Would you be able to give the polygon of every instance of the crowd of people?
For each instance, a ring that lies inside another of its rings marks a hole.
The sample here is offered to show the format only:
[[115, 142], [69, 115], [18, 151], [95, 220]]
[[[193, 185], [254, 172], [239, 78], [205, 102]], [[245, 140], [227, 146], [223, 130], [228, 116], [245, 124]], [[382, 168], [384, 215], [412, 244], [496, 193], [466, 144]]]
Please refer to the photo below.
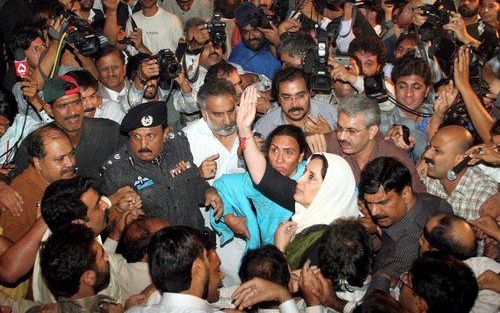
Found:
[[4, 0], [0, 0], [0, 74], [2, 85], [0, 92], [0, 313], [105, 312], [109, 313], [196, 312], [224, 312], [493, 313], [500, 311], [500, 55], [498, 41], [500, 26], [500, 0]]

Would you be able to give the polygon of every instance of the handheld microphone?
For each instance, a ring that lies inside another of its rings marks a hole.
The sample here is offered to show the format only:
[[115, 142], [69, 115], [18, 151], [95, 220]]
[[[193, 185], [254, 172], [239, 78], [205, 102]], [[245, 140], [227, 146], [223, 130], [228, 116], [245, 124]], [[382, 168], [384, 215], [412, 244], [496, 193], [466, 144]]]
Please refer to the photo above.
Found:
[[16, 49], [14, 52], [14, 56], [15, 60], [14, 62], [15, 72], [17, 77], [22, 78], [28, 74], [28, 69], [29, 69], [26, 55], [22, 49]]
[[468, 166], [468, 162], [472, 159], [471, 158], [470, 156], [466, 156], [465, 158], [451, 169], [447, 171], [446, 176], [447, 179], [451, 181], [454, 181], [457, 177], [458, 173], [459, 173]]

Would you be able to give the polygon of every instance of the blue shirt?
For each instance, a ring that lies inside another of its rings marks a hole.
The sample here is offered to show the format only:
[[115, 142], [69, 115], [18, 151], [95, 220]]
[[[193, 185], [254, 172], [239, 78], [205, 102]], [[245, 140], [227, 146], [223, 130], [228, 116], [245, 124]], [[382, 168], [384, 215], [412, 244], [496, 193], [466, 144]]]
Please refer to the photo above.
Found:
[[233, 49], [228, 61], [234, 63], [238, 64], [246, 71], [264, 75], [272, 80], [276, 72], [282, 68], [282, 64], [274, 55], [266, 45], [258, 51], [254, 51], [246, 47], [243, 42], [241, 42]]

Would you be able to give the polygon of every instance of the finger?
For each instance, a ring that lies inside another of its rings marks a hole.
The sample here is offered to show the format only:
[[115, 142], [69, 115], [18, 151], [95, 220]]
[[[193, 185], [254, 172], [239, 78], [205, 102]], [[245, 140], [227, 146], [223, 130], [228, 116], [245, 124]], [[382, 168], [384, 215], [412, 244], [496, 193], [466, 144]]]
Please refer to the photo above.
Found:
[[217, 153], [215, 154], [210, 156], [204, 161], [214, 161], [218, 159], [219, 159], [220, 155]]

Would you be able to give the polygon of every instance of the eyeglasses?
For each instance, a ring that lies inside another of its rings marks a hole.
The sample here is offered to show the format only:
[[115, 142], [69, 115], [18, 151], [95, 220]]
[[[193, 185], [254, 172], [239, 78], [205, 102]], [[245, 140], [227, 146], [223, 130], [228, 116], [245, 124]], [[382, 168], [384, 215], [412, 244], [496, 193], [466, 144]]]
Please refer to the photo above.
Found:
[[338, 135], [345, 132], [350, 136], [353, 136], [364, 130], [366, 130], [370, 127], [362, 128], [363, 129], [348, 128], [344, 128], [337, 126], [334, 130], [337, 134]]
[[415, 294], [417, 294], [415, 290], [410, 285], [409, 272], [405, 272], [399, 277], [397, 286], [400, 291], [402, 290], [403, 286], [407, 287], [408, 288]]
[[48, 47], [44, 44], [40, 44], [42, 45], [30, 47], [28, 50], [29, 52], [34, 53], [40, 52], [45, 50]]

